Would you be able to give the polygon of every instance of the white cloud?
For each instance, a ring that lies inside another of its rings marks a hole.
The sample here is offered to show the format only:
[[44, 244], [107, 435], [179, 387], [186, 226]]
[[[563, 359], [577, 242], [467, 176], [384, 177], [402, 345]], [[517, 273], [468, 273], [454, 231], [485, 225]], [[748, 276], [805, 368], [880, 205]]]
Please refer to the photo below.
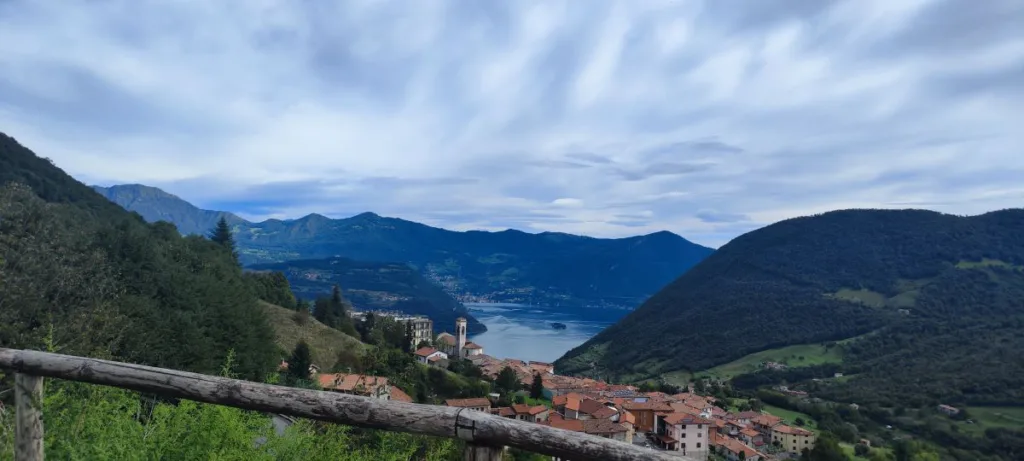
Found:
[[621, 236], [667, 229], [706, 244], [719, 245], [743, 231], [791, 216], [847, 207], [922, 207], [963, 214], [1022, 205], [1024, 98], [1024, 10], [1013, 0], [935, 0], [751, 3], [744, 1], [679, 2], [666, 0], [469, 2], [445, 1], [256, 1], [152, 3], [112, 0], [77, 9], [44, 2], [12, 0], [0, 4], [0, 128], [86, 182], [158, 185], [201, 206], [230, 209], [252, 217], [295, 217], [314, 210], [334, 217], [369, 210], [451, 228], [554, 230], [602, 236]]

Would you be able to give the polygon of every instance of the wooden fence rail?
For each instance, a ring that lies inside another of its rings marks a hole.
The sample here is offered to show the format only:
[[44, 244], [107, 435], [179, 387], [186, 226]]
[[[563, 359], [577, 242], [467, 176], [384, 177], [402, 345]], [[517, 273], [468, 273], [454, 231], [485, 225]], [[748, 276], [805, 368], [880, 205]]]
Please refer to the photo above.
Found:
[[503, 447], [507, 446], [569, 460], [598, 460], [605, 461], [648, 460], [694, 461], [691, 459], [604, 438], [501, 417], [477, 411], [448, 407], [381, 400], [330, 392], [293, 388], [112, 361], [77, 357], [43, 352], [0, 348], [0, 368], [16, 371], [16, 461], [34, 461], [43, 460], [42, 443], [43, 430], [41, 410], [42, 376], [110, 386], [243, 409], [326, 421], [348, 425], [431, 436], [462, 439], [467, 442], [466, 461], [500, 461]]

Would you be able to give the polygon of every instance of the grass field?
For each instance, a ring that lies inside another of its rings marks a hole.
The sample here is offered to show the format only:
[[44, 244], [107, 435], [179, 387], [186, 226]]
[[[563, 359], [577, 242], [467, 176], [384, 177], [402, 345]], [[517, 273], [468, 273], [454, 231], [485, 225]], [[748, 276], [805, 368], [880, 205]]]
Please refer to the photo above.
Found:
[[811, 366], [829, 363], [842, 363], [841, 351], [837, 348], [826, 349], [822, 344], [804, 344], [772, 349], [751, 354], [734, 361], [710, 369], [696, 374], [699, 375], [709, 375], [727, 379], [738, 375], [757, 371], [762, 362], [769, 361], [784, 363], [791, 367]]
[[[844, 452], [850, 459], [855, 460], [865, 460], [869, 458], [859, 457], [855, 455], [855, 449], [853, 444], [848, 443], [844, 442], [840, 442], [840, 446]], [[891, 453], [891, 449], [882, 447], [874, 448], [874, 447], [870, 449], [873, 451], [880, 451], [887, 454]]]
[[968, 424], [963, 422], [957, 424], [962, 430], [966, 430], [973, 433], [980, 433], [989, 428], [1001, 428], [1024, 429], [1024, 407], [967, 407], [968, 417], [973, 420], [976, 424]]
[[[810, 416], [806, 414], [769, 405], [763, 405], [763, 411], [775, 416], [782, 418], [785, 424], [793, 426], [802, 427], [816, 432], [817, 430], [816, 422]], [[806, 423], [802, 426], [798, 426], [795, 421], [798, 418], [802, 419]]]
[[260, 305], [264, 310], [274, 330], [276, 343], [281, 348], [290, 353], [301, 340], [305, 340], [311, 349], [312, 361], [325, 372], [330, 370], [336, 362], [339, 352], [343, 350], [351, 350], [361, 356], [367, 346], [358, 340], [339, 331], [328, 327], [315, 320], [311, 316], [302, 324], [296, 322], [294, 317], [295, 311], [260, 301]]

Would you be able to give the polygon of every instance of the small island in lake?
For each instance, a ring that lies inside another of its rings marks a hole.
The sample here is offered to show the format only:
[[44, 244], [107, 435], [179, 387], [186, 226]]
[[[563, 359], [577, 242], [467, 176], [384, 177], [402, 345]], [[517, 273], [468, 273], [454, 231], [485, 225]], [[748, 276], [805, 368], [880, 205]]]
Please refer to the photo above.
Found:
[[568, 327], [565, 324], [556, 322], [554, 322], [550, 324], [554, 329], [559, 330], [564, 330]]

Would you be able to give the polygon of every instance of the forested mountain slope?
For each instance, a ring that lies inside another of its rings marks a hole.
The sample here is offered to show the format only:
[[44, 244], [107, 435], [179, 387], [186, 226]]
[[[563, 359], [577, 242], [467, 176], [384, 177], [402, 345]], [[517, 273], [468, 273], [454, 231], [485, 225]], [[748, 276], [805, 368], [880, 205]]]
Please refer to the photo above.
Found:
[[463, 317], [467, 318], [469, 334], [475, 334], [486, 331], [486, 327], [471, 315], [465, 307], [438, 286], [425, 278], [407, 264], [359, 261], [343, 258], [329, 258], [316, 260], [300, 260], [251, 266], [252, 270], [266, 270], [284, 273], [293, 291], [303, 299], [310, 299], [329, 292], [335, 284], [343, 288], [345, 298], [358, 310], [387, 310], [426, 315], [433, 320], [436, 333], [453, 330], [456, 318]]
[[832, 394], [855, 394], [868, 400], [927, 390], [933, 398], [958, 396], [969, 402], [1024, 402], [1024, 356], [1016, 352], [1024, 348], [1024, 212], [1014, 208], [966, 218], [919, 210], [846, 210], [787, 220], [738, 237], [654, 296], [635, 311], [559, 360], [556, 366], [566, 372], [627, 376], [650, 376], [678, 370], [700, 371], [751, 353], [781, 346], [844, 339], [874, 331], [880, 332], [847, 345], [844, 366], [863, 374], [847, 383], [872, 382], [871, 387], [836, 387]]
[[200, 236], [183, 237], [169, 224], [146, 224], [141, 218], [118, 207], [4, 134], [0, 134], [0, 292], [0, 347], [48, 349], [70, 354], [117, 358], [121, 360], [214, 374], [233, 350], [238, 375], [257, 380], [276, 367], [278, 357], [272, 331], [254, 295], [229, 250]]
[[[631, 309], [714, 251], [668, 232], [618, 239], [602, 239], [548, 232], [533, 234], [512, 230], [497, 232], [472, 231], [456, 232], [395, 218], [382, 217], [373, 213], [363, 213], [349, 218], [332, 219], [315, 213], [296, 220], [269, 220], [257, 223], [240, 220], [233, 223], [243, 263], [251, 264], [340, 257], [369, 261], [391, 261], [411, 264], [425, 276], [440, 283], [453, 295], [495, 301], [623, 307]], [[202, 210], [170, 194], [140, 185], [125, 185], [102, 189], [111, 200], [149, 219], [168, 219], [187, 234], [222, 212]]]

